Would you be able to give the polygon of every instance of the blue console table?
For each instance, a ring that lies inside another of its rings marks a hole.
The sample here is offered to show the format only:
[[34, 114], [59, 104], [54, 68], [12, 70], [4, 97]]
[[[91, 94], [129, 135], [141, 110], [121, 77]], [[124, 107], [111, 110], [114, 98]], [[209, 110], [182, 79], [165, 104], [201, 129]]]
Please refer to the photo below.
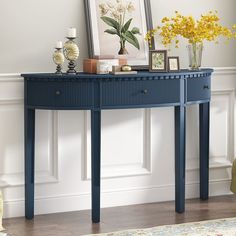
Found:
[[212, 69], [204, 69], [199, 71], [195, 71], [183, 70], [177, 73], [158, 73], [140, 72], [136, 75], [93, 75], [82, 73], [75, 75], [70, 75], [64, 74], [60, 75], [43, 73], [41, 74], [23, 74], [24, 79], [25, 135], [25, 215], [28, 220], [34, 218], [34, 180], [35, 164], [34, 155], [35, 149], [35, 109], [64, 110], [91, 110], [91, 126], [92, 180], [92, 221], [96, 223], [100, 221], [100, 188], [101, 154], [101, 111], [105, 109], [119, 109], [142, 108], [173, 106], [175, 107], [175, 206], [176, 212], [181, 213], [185, 211], [185, 137], [186, 115], [186, 105], [199, 104], [200, 138], [200, 199], [208, 199], [209, 167], [209, 109], [211, 94], [211, 79]]

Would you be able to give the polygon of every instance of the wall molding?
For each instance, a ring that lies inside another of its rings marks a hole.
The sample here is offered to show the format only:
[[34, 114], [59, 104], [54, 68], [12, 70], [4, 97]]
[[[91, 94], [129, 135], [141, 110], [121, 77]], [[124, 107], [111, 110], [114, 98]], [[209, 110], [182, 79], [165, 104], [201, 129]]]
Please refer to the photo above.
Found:
[[[151, 109], [143, 109], [143, 154], [142, 163], [125, 164], [117, 165], [113, 165], [102, 167], [102, 171], [101, 176], [102, 179], [116, 178], [132, 176], [151, 175], [152, 171], [151, 162]], [[90, 120], [89, 111], [85, 111], [84, 114], [85, 127], [84, 134], [84, 147], [85, 153], [83, 159], [82, 171], [83, 175], [83, 180], [91, 180], [91, 167], [90, 169], [91, 163], [91, 137], [90, 132], [91, 134]]]
[[[48, 159], [49, 157], [50, 162], [49, 171], [36, 171], [35, 184], [41, 184], [56, 183], [59, 181], [58, 176], [59, 171], [58, 158], [58, 112], [56, 111], [48, 111], [49, 113], [49, 117], [50, 129], [48, 130], [49, 134], [50, 149]], [[3, 188], [16, 187], [23, 186], [24, 184], [24, 173], [23, 171], [18, 173], [4, 174], [0, 174], [0, 187]], [[23, 99], [1, 99], [0, 102], [0, 106], [6, 105], [8, 106], [15, 105], [20, 106], [18, 105], [23, 106]]]
[[[23, 76], [22, 78], [21, 75], [22, 74], [38, 73], [43, 73], [41, 72], [29, 72], [23, 73], [25, 72], [21, 72], [17, 73], [0, 73], [0, 83], [3, 82], [23, 82], [24, 80]], [[45, 73], [53, 73], [51, 72], [42, 72]]]
[[[227, 157], [225, 156], [221, 156], [223, 157], [210, 157], [209, 164], [209, 168], [210, 170], [219, 169], [226, 169], [232, 167], [232, 162], [227, 160]], [[198, 171], [199, 169], [199, 158], [192, 158], [187, 160], [186, 171], [189, 172], [194, 171]], [[226, 179], [229, 180], [230, 178]]]
[[[212, 98], [215, 96], [228, 96], [228, 105], [229, 103], [227, 114], [227, 152], [226, 156], [210, 156], [210, 160], [209, 167], [210, 170], [219, 169], [226, 169], [232, 167], [232, 166], [234, 159], [234, 123], [235, 105], [234, 107], [235, 101], [234, 103], [235, 95], [235, 89], [220, 89], [216, 90], [212, 90]], [[187, 159], [186, 171], [198, 171], [199, 169], [199, 157], [194, 157], [196, 158], [191, 158]], [[223, 72], [226, 69], [222, 69]], [[230, 180], [230, 178], [227, 179]], [[236, 69], [235, 72], [236, 74]]]
[[50, 170], [48, 173], [48, 177], [47, 183], [44, 179], [43, 181], [42, 175], [40, 178], [37, 183], [37, 178], [36, 180], [36, 184], [39, 183], [43, 184], [48, 183], [58, 183], [59, 181], [59, 164], [58, 145], [58, 111], [48, 111], [50, 114], [50, 120], [49, 118], [50, 126], [49, 134], [50, 136], [50, 154], [49, 158], [51, 159], [50, 166]]
[[[234, 125], [235, 115], [235, 89], [222, 89], [218, 90], [213, 90], [212, 93], [212, 97], [215, 96], [227, 96], [228, 98], [228, 102], [227, 121], [227, 154], [224, 158], [225, 158], [225, 163], [222, 163], [222, 167], [224, 168], [224, 165], [231, 164], [232, 166], [235, 157], [234, 150], [234, 131], [235, 123]], [[212, 156], [211, 158], [212, 162], [214, 159], [216, 160], [220, 158], [222, 159], [223, 157], [216, 157]], [[215, 164], [217, 167], [217, 160]]]
[[0, 83], [3, 82], [23, 82], [23, 78], [19, 75], [22, 73], [17, 73], [13, 74], [9, 73], [9, 74], [4, 73], [0, 73]]
[[0, 105], [21, 105], [23, 106], [24, 99], [22, 98], [12, 98], [10, 99], [0, 99]]
[[[48, 111], [49, 119], [49, 126], [50, 126], [48, 131], [49, 135], [50, 148], [48, 157], [50, 161], [49, 162], [49, 171], [36, 171], [36, 176], [35, 180], [36, 184], [58, 183], [58, 176], [59, 169], [58, 162], [58, 111]], [[3, 188], [9, 187], [24, 186], [24, 173], [23, 171], [19, 173], [7, 174], [0, 174], [0, 187], [5, 187]], [[14, 97], [0, 98], [0, 106], [23, 106], [24, 102], [23, 94], [21, 94], [20, 97]], [[20, 73], [16, 73], [2, 74], [0, 72], [0, 84], [8, 82], [13, 83], [18, 82], [22, 83], [23, 79], [20, 75]]]
[[235, 75], [236, 73], [236, 67], [216, 67], [212, 68], [214, 69], [213, 75]]

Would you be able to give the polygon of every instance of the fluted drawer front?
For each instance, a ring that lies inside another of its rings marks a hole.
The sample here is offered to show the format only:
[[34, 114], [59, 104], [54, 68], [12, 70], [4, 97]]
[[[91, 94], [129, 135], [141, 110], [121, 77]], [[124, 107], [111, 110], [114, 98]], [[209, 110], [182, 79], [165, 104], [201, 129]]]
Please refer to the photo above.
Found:
[[191, 78], [187, 79], [187, 102], [197, 101], [204, 100], [209, 100], [211, 96], [211, 81], [210, 77], [207, 77], [203, 78]]
[[42, 107], [48, 107], [52, 106], [56, 108], [69, 107], [74, 107], [84, 109], [91, 107], [93, 104], [93, 84], [89, 82], [60, 82], [55, 81], [51, 82], [37, 81], [28, 81], [27, 84], [28, 95], [27, 100], [27, 105], [37, 106]]
[[118, 107], [140, 106], [145, 105], [153, 105], [173, 103], [180, 103], [180, 82], [179, 78], [174, 80], [147, 80], [141, 81], [143, 80], [137, 81], [106, 81], [102, 82], [101, 91], [101, 104], [102, 108], [108, 108], [114, 105]]

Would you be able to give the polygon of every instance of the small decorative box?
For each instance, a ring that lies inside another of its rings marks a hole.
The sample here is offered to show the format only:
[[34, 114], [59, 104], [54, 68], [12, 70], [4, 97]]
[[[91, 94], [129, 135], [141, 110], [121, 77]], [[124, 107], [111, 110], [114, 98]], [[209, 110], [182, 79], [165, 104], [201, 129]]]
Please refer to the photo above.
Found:
[[106, 61], [100, 60], [102, 61], [97, 61], [97, 74], [109, 74], [111, 67], [110, 63], [108, 62], [110, 61]]
[[93, 59], [85, 59], [83, 62], [83, 72], [92, 74], [96, 74], [97, 72], [97, 62], [99, 61], [108, 62], [109, 66], [110, 64], [109, 71], [112, 71], [112, 66], [115, 65], [120, 65], [118, 66], [126, 65], [127, 63], [127, 59], [120, 58], [118, 59], [105, 59], [101, 60]]
[[83, 62], [83, 71], [86, 73], [96, 74], [97, 72], [97, 60], [95, 59], [85, 59]]

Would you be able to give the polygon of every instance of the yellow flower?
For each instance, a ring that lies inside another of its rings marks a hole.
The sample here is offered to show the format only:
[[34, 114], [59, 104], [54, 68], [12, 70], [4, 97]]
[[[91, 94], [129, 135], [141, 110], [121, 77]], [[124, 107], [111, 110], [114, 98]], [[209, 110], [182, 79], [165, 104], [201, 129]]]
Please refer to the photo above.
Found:
[[[200, 19], [196, 20], [191, 16], [186, 16], [180, 15], [178, 11], [175, 11], [175, 16], [171, 17], [172, 18], [164, 17], [161, 22], [164, 25], [160, 26], [156, 26], [155, 31], [149, 31], [146, 36], [149, 43], [151, 43], [152, 39], [157, 32], [162, 38], [162, 42], [164, 46], [167, 46], [173, 42], [171, 41], [175, 41], [176, 48], [180, 40], [176, 39], [179, 35], [187, 39], [189, 43], [201, 43], [205, 40], [210, 41], [217, 41], [218, 37], [223, 36], [228, 40], [232, 38], [232, 37], [236, 37], [236, 32], [231, 31], [229, 28], [223, 26], [219, 24], [220, 19], [217, 15], [217, 11], [214, 12], [212, 11], [205, 15], [201, 15]], [[236, 23], [232, 28], [236, 29]]]
[[169, 20], [169, 18], [165, 17], [162, 19], [162, 23], [168, 22]]

